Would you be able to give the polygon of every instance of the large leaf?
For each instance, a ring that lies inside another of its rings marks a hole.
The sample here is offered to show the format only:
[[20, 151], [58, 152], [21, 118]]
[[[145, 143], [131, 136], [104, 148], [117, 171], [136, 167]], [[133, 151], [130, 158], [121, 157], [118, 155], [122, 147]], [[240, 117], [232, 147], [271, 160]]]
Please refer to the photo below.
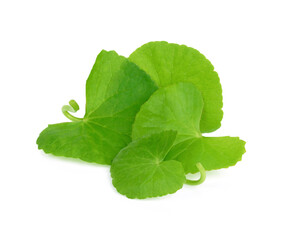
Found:
[[165, 42], [150, 42], [140, 47], [130, 55], [129, 59], [138, 65], [142, 69], [151, 76], [152, 80], [156, 82], [159, 87], [163, 87], [180, 82], [192, 82], [200, 91], [204, 100], [204, 107], [200, 124], [200, 128], [201, 132], [211, 132], [219, 128], [223, 116], [222, 107], [222, 91], [218, 75], [214, 70], [213, 65], [198, 51], [192, 48], [182, 45], [173, 44]]
[[201, 163], [206, 170], [210, 170], [229, 167], [235, 165], [237, 161], [241, 160], [242, 155], [245, 151], [245, 142], [235, 137], [203, 137], [199, 129], [199, 124], [200, 118], [203, 108], [203, 101], [199, 90], [191, 83], [185, 83], [181, 82], [157, 90], [141, 108], [136, 118], [133, 128], [133, 138], [137, 139], [153, 133], [158, 133], [164, 130], [174, 130], [179, 133], [173, 147], [164, 160], [177, 160], [182, 162], [186, 173], [193, 173], [198, 172], [197, 163]]
[[50, 125], [42, 132], [37, 140], [38, 148], [43, 149], [46, 153], [50, 153], [59, 156], [78, 158], [90, 162], [94, 162], [102, 164], [110, 164], [117, 153], [131, 141], [132, 124], [140, 107], [157, 88], [149, 76], [135, 65], [113, 51], [108, 52], [102, 51], [98, 56], [86, 84], [86, 112], [83, 119], [71, 122]]
[[161, 132], [161, 133], [152, 135], [146, 138], [142, 138], [131, 143], [125, 148], [121, 150], [112, 163], [111, 169], [111, 173], [113, 184], [119, 193], [125, 195], [129, 198], [138, 198], [142, 199], [145, 198], [162, 196], [164, 195], [173, 193], [182, 187], [186, 180], [183, 167], [181, 163], [177, 161], [163, 161], [166, 155], [170, 149], [176, 137], [176, 132], [172, 131]]

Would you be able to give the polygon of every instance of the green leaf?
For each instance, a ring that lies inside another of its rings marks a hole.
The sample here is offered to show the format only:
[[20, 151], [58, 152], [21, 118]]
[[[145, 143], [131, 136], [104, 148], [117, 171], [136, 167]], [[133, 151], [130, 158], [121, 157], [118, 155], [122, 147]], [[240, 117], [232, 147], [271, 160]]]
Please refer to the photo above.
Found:
[[79, 108], [75, 101], [71, 101], [69, 106], [63, 106], [63, 113], [74, 122], [70, 122], [50, 125], [42, 132], [37, 140], [38, 148], [57, 156], [62, 156], [75, 158], [79, 158], [88, 162], [94, 162], [102, 164], [111, 164], [112, 160], [121, 149], [126, 146], [131, 140], [132, 123], [134, 122], [135, 116], [141, 106], [157, 88], [153, 82], [147, 74], [141, 70], [133, 63], [113, 51], [108, 52], [102, 51], [98, 56], [86, 84], [86, 112], [83, 119], [76, 118], [67, 112], [70, 111], [74, 112]]
[[132, 53], [129, 59], [150, 75], [152, 79], [156, 82], [159, 87], [163, 87], [180, 82], [189, 82], [194, 84], [199, 89], [202, 94], [204, 102], [204, 107], [200, 124], [201, 132], [212, 132], [219, 128], [223, 116], [222, 107], [222, 91], [218, 75], [214, 70], [213, 65], [198, 51], [184, 45], [171, 44], [166, 42], [151, 42], [142, 46]]
[[186, 180], [183, 167], [180, 162], [171, 160], [169, 161], [163, 161], [166, 155], [170, 149], [176, 137], [176, 132], [172, 131], [166, 131], [143, 138], [137, 140], [131, 143], [120, 152], [112, 162], [111, 171], [112, 180], [113, 184], [119, 193], [125, 195], [129, 198], [137, 198], [141, 199], [146, 198], [162, 196], [168, 194], [174, 193], [182, 187]]
[[204, 104], [202, 98], [200, 91], [191, 83], [185, 83], [181, 82], [181, 83], [171, 85], [160, 89], [155, 92], [145, 104], [141, 107], [140, 111], [137, 115], [133, 127], [132, 138], [135, 139], [165, 130], [176, 130], [178, 133], [177, 142], [190, 137], [201, 136], [201, 133], [199, 128], [199, 124], [202, 112], [203, 104]]
[[242, 159], [242, 156], [245, 152], [245, 142], [237, 137], [203, 137], [199, 138], [195, 138], [186, 140], [174, 146], [171, 150], [166, 156], [165, 160], [174, 159], [181, 161], [183, 165], [186, 173], [194, 173], [198, 172], [198, 168], [196, 167], [196, 163], [200, 162], [204, 166], [205, 170], [212, 170], [230, 167], [235, 165], [239, 161]]
[[167, 155], [165, 160], [177, 160], [182, 162], [186, 173], [193, 173], [198, 172], [197, 163], [201, 163], [206, 170], [210, 170], [229, 167], [235, 165], [237, 161], [241, 160], [242, 155], [245, 151], [245, 142], [235, 137], [203, 137], [199, 129], [199, 124], [200, 118], [203, 108], [203, 101], [199, 90], [191, 83], [184, 83], [182, 82], [162, 88], [156, 91], [142, 107], [136, 117], [133, 129], [133, 140], [153, 133], [158, 133], [164, 130], [174, 130], [179, 133], [171, 150]]

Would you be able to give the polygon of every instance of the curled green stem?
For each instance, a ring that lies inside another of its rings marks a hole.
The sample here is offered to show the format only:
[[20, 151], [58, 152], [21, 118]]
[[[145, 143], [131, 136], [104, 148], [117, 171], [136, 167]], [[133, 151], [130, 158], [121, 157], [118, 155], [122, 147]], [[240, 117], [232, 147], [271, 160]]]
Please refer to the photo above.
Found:
[[198, 169], [200, 173], [200, 178], [197, 180], [190, 180], [186, 179], [186, 184], [191, 185], [198, 185], [204, 182], [206, 178], [206, 173], [204, 168], [201, 163], [197, 163], [196, 166]]
[[72, 121], [76, 122], [84, 120], [82, 119], [84, 118], [79, 118], [74, 116], [69, 113], [69, 112], [73, 112], [74, 113], [78, 111], [79, 110], [79, 106], [75, 100], [70, 100], [69, 103], [69, 105], [65, 105], [62, 107], [62, 111], [65, 116]]

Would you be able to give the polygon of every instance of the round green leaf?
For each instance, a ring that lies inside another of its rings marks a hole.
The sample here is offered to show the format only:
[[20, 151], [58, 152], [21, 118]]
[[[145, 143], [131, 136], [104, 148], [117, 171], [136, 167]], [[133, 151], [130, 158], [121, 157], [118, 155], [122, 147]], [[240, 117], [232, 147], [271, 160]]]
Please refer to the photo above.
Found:
[[94, 162], [102, 164], [110, 164], [119, 151], [126, 146], [131, 140], [132, 125], [136, 114], [139, 110], [141, 105], [145, 102], [156, 89], [155, 84], [146, 73], [133, 63], [129, 61], [124, 57], [120, 56], [115, 51], [102, 51], [98, 56], [86, 83], [86, 112], [84, 118], [81, 119], [71, 116], [67, 111], [75, 112], [79, 107], [75, 101], [71, 101], [69, 106], [63, 107], [63, 113], [74, 122], [61, 123], [50, 125], [41, 132], [37, 140], [38, 148], [57, 156], [62, 156], [76, 158], [89, 162]]
[[152, 80], [154, 80], [160, 88], [179, 82], [191, 82], [199, 89], [202, 94], [204, 101], [204, 107], [200, 124], [200, 128], [201, 132], [212, 132], [219, 128], [223, 116], [222, 107], [222, 91], [218, 75], [214, 70], [213, 65], [198, 51], [184, 45], [173, 44], [165, 42], [151, 42], [142, 46], [136, 50], [130, 55], [129, 60], [137, 64], [142, 69], [151, 76]]
[[194, 173], [198, 171], [197, 163], [201, 163], [206, 170], [211, 170], [230, 167], [234, 165], [240, 160], [245, 152], [245, 142], [236, 137], [203, 137], [199, 129], [199, 123], [203, 107], [203, 101], [200, 93], [192, 83], [185, 83], [181, 82], [157, 90], [141, 108], [136, 117], [133, 129], [133, 140], [153, 133], [160, 132], [164, 130], [172, 130], [177, 131], [177, 138], [168, 154], [166, 155], [165, 160], [175, 160], [180, 161], [183, 165], [186, 173]]
[[163, 161], [166, 155], [170, 149], [176, 137], [176, 132], [172, 131], [166, 131], [158, 134], [154, 134], [148, 137], [139, 139], [131, 143], [118, 154], [112, 163], [111, 170], [112, 182], [118, 192], [130, 198], [137, 198], [141, 199], [162, 196], [168, 194], [174, 193], [182, 187], [186, 180], [183, 167], [180, 162], [171, 160], [169, 161]]

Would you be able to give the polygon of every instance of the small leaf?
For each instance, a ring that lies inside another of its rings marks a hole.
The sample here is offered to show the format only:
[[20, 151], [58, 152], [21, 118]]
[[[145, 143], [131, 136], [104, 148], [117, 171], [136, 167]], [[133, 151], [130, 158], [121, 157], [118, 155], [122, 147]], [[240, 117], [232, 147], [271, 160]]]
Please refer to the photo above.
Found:
[[166, 155], [170, 149], [176, 137], [176, 132], [172, 131], [166, 131], [158, 134], [155, 134], [145, 138], [142, 138], [131, 143], [118, 154], [112, 163], [111, 169], [111, 173], [113, 184], [119, 193], [125, 195], [129, 198], [137, 198], [141, 199], [146, 198], [162, 196], [168, 194], [174, 193], [182, 187], [186, 180], [183, 167], [180, 162], [171, 160], [169, 161], [163, 161]]
[[165, 42], [151, 42], [146, 44], [145, 44], [136, 50], [130, 55], [129, 59], [151, 76], [152, 80], [154, 80], [160, 88], [179, 82], [189, 82], [194, 84], [199, 89], [202, 94], [204, 102], [204, 107], [200, 124], [200, 128], [201, 132], [212, 132], [219, 128], [223, 116], [222, 107], [222, 91], [218, 75], [214, 70], [213, 65], [198, 51], [184, 45], [173, 44]]

